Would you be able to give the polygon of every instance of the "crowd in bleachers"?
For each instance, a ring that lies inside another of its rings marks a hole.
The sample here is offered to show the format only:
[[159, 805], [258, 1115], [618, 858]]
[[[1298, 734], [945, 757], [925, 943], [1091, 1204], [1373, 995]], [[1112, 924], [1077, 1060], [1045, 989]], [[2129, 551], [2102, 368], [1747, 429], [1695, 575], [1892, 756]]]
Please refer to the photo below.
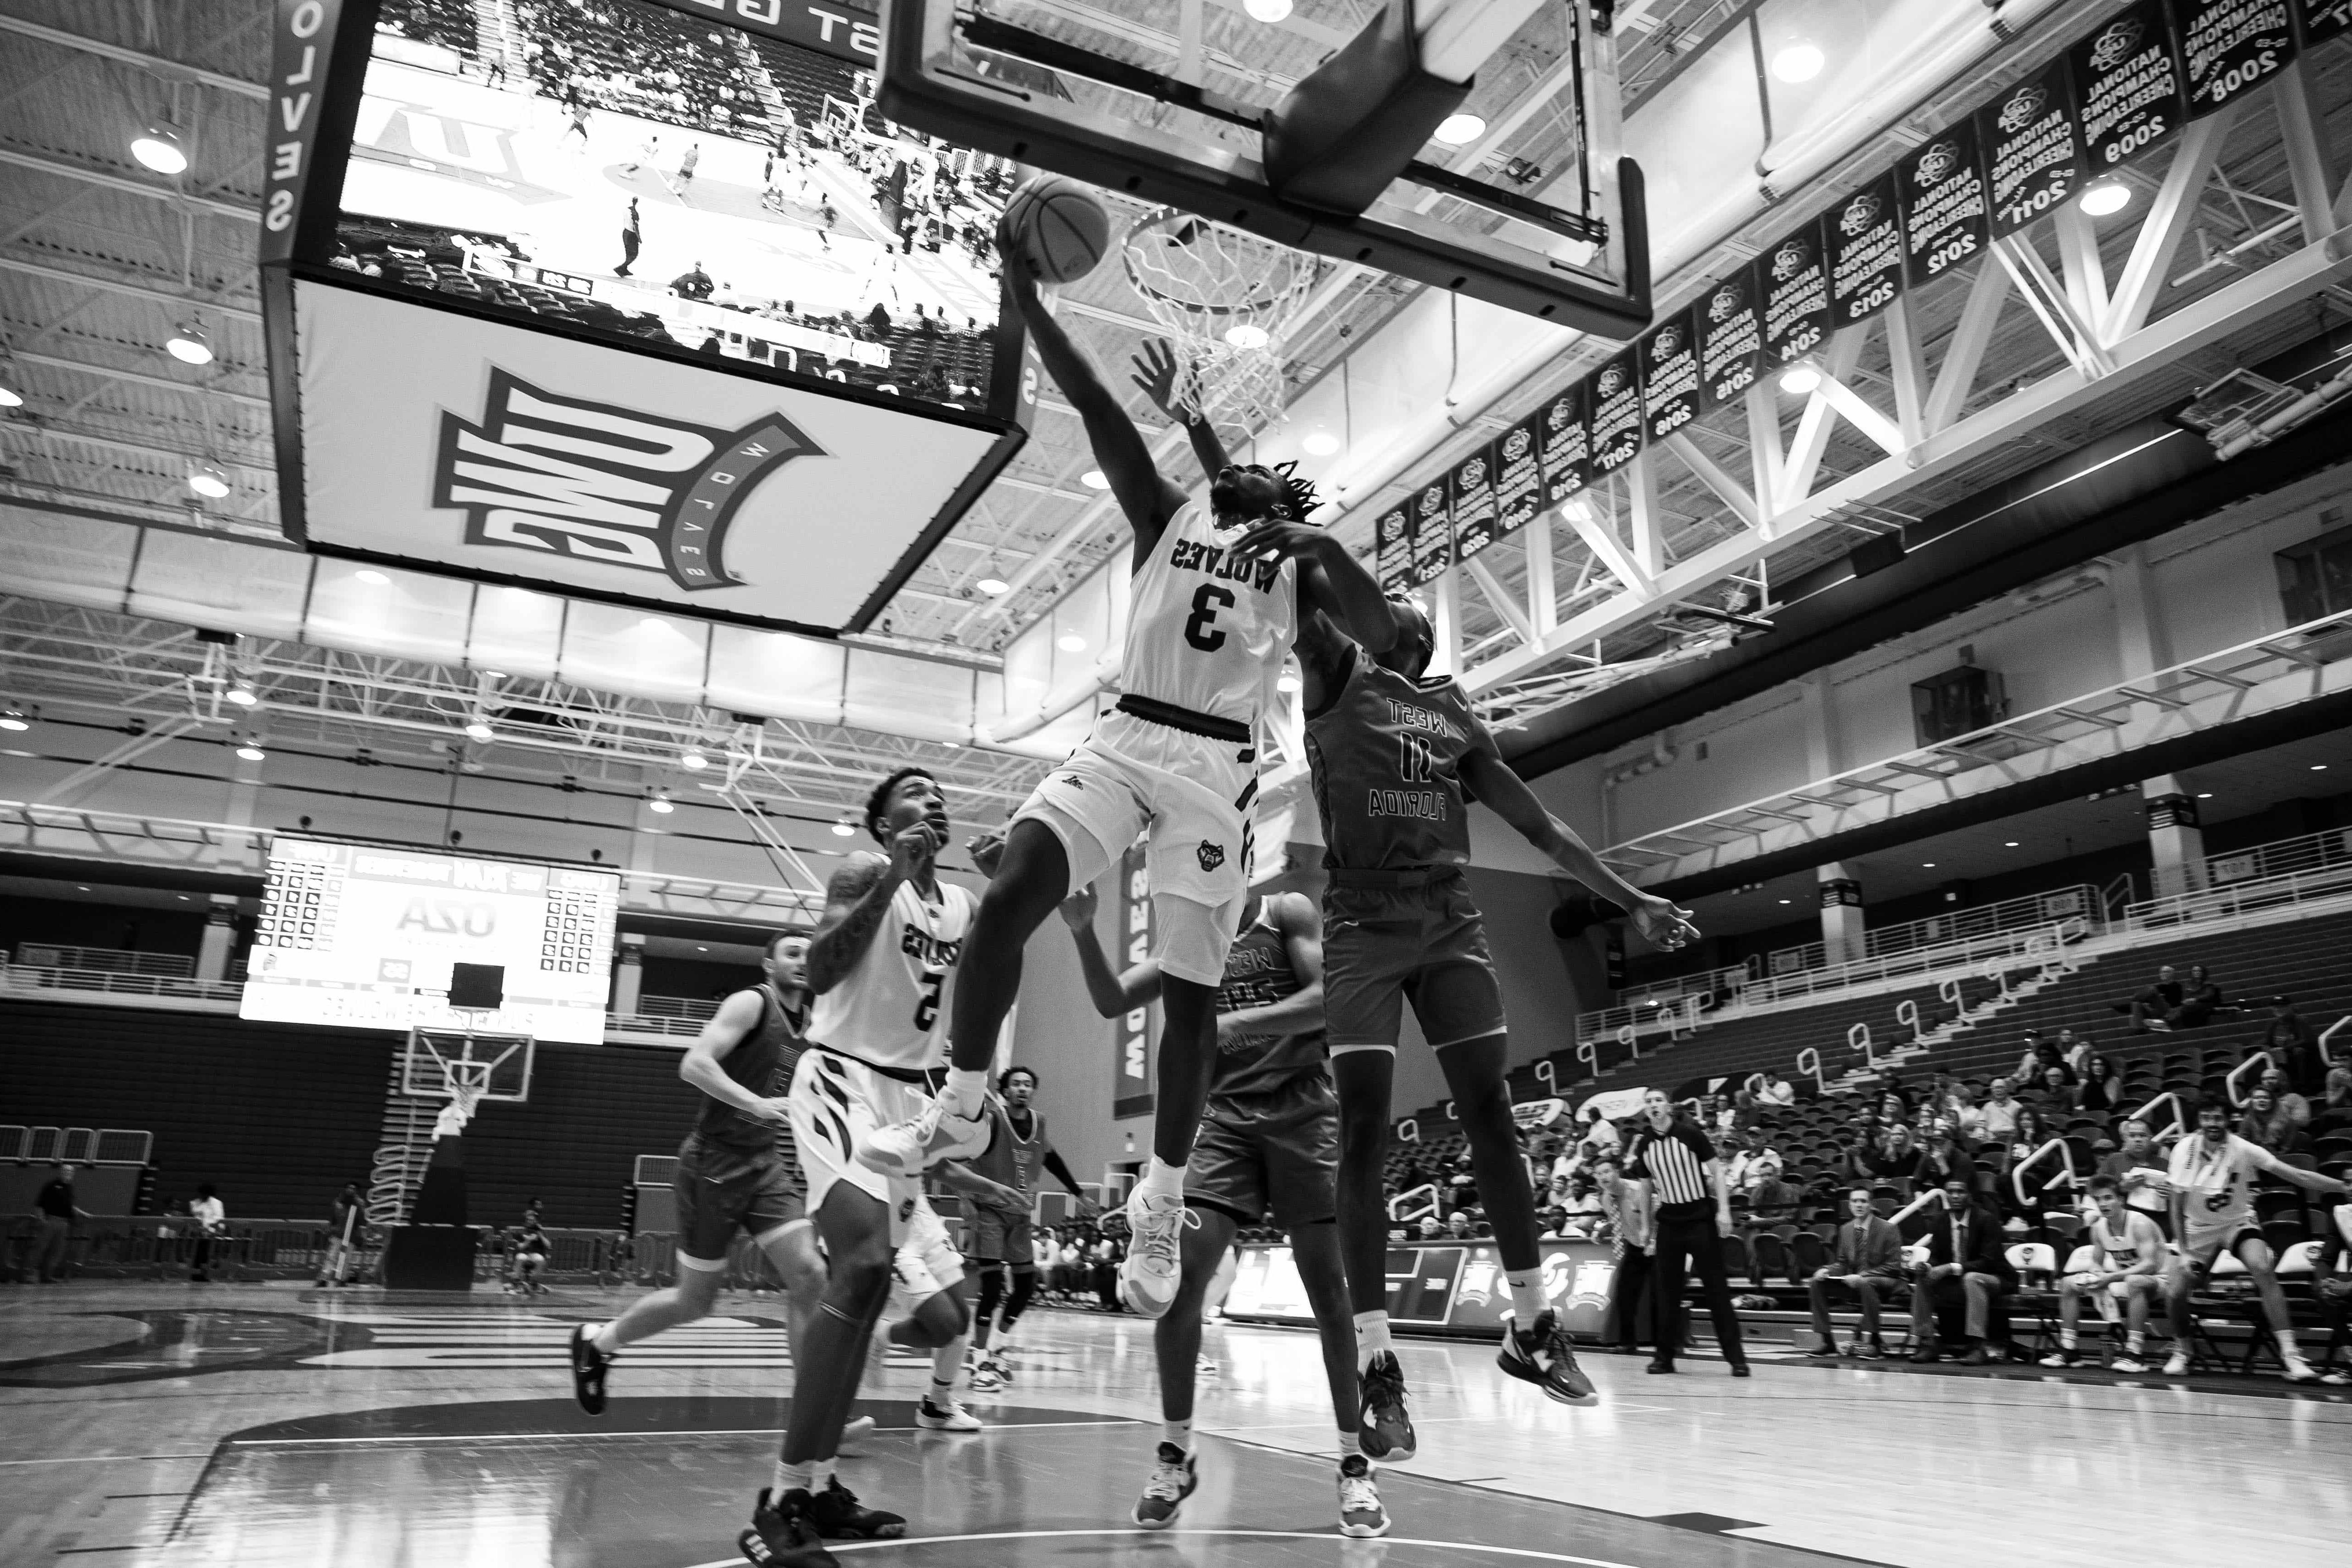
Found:
[[525, 73], [538, 91], [570, 107], [582, 103], [717, 134], [760, 140], [770, 134], [769, 116], [730, 41], [729, 32], [656, 7], [586, 0], [515, 0]]
[[480, 49], [476, 16], [469, 0], [384, 0], [375, 24], [378, 31], [451, 50], [467, 61], [477, 58]]

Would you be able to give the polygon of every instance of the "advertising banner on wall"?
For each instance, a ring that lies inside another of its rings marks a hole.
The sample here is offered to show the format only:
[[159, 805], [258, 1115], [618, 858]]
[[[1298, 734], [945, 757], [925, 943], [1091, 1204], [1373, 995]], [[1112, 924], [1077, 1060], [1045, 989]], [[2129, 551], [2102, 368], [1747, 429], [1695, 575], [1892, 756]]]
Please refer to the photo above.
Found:
[[[1498, 1339], [1511, 1302], [1499, 1256], [1488, 1240], [1391, 1247], [1387, 1254], [1387, 1301], [1391, 1320], [1401, 1326]], [[1548, 1306], [1559, 1312], [1571, 1335], [1589, 1342], [1601, 1337], [1615, 1268], [1610, 1247], [1580, 1241], [1541, 1243], [1542, 1283]], [[1232, 1318], [1307, 1324], [1313, 1321], [1288, 1246], [1255, 1244], [1241, 1247], [1238, 1271], [1223, 1310]]]

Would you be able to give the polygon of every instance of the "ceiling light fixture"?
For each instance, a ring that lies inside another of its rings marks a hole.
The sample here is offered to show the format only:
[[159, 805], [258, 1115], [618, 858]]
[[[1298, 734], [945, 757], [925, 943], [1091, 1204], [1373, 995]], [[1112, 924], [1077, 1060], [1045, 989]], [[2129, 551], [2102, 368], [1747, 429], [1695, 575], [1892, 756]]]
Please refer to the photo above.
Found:
[[30, 722], [25, 712], [14, 704], [0, 708], [0, 731], [20, 732], [28, 730]]
[[210, 500], [219, 500], [229, 496], [233, 488], [225, 469], [217, 462], [205, 461], [191, 467], [186, 481], [190, 489], [198, 496]]
[[2004, 847], [2020, 847], [2020, 841], [2005, 841]]
[[1073, 653], [1084, 651], [1087, 645], [1086, 640], [1081, 635], [1072, 632], [1061, 635], [1056, 640], [1056, 647], [1063, 651]]
[[266, 760], [267, 752], [258, 743], [249, 742], [239, 746], [235, 753], [237, 757], [247, 762], [258, 763]]
[[2080, 199], [2080, 206], [2084, 213], [2093, 216], [2105, 216], [2119, 212], [2130, 205], [2132, 198], [2132, 188], [2120, 179], [2105, 178], [2092, 183], [2084, 192]]
[[248, 679], [239, 679], [225, 693], [227, 700], [237, 705], [249, 707], [257, 704], [258, 700], [256, 689]]
[[1772, 58], [1770, 68], [1773, 75], [1781, 81], [1794, 84], [1811, 80], [1820, 75], [1826, 63], [1825, 55], [1820, 47], [1808, 42], [1799, 42], [1783, 47]]
[[189, 158], [180, 137], [171, 121], [164, 120], [149, 124], [131, 143], [131, 152], [137, 162], [153, 172], [167, 175], [183, 174], [189, 165]]
[[165, 346], [168, 353], [174, 358], [190, 365], [201, 366], [213, 363], [215, 353], [208, 333], [199, 320], [177, 324]]
[[997, 575], [983, 576], [976, 582], [975, 586], [980, 593], [992, 597], [1000, 596], [1010, 591], [1010, 583]]
[[2213, 798], [2212, 792], [2201, 792], [2196, 797], [2200, 799], [2207, 799]]
[[1925, 862], [1921, 864], [1923, 868], [1935, 868], [1937, 863], [1934, 862]]
[[1110, 481], [1101, 469], [1089, 469], [1080, 476], [1081, 483], [1089, 489], [1098, 490], [1108, 489]]
[[832, 826], [832, 831], [836, 837], [853, 837], [856, 829], [849, 820], [836, 820]]
[[1308, 455], [1318, 457], [1330, 456], [1340, 450], [1341, 443], [1339, 438], [1327, 430], [1318, 429], [1307, 435], [1301, 442], [1302, 449]]
[[0, 356], [0, 408], [23, 406], [26, 399], [15, 384], [17, 374], [12, 361]]
[[1434, 139], [1441, 143], [1451, 146], [1465, 145], [1484, 135], [1486, 130], [1486, 121], [1475, 113], [1457, 112], [1443, 121], [1434, 133]]
[[485, 717], [477, 714], [465, 725], [464, 731], [468, 738], [478, 742], [488, 742], [495, 739], [495, 731]]
[[1809, 395], [1821, 384], [1822, 375], [1818, 368], [1809, 363], [1800, 363], [1791, 365], [1781, 373], [1778, 384], [1782, 392], [1794, 395]]
[[709, 766], [709, 758], [698, 747], [688, 745], [681, 753], [680, 765], [688, 772], [701, 772]]
[[649, 809], [657, 814], [671, 814], [676, 807], [666, 793], [656, 792], [649, 803]]
[[1270, 342], [1270, 334], [1263, 328], [1255, 324], [1244, 322], [1229, 327], [1223, 334], [1223, 341], [1230, 346], [1245, 351], [1262, 349]]
[[2327, 771], [2328, 764], [2324, 763], [2311, 764], [2310, 771]]
[[1244, 0], [1244, 10], [1254, 19], [1268, 25], [1276, 24], [1287, 18], [1293, 11], [1293, 0]]
[[387, 584], [390, 581], [388, 575], [383, 572], [371, 568], [363, 568], [354, 574], [357, 581], [373, 585]]

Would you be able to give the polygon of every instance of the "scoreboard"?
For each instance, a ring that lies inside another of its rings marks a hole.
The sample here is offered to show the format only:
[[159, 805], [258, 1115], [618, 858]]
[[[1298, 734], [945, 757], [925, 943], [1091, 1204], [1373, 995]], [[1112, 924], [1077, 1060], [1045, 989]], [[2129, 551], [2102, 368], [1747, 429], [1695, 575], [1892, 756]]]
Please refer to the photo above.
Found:
[[[397, 1029], [419, 1026], [524, 1034], [544, 1040], [597, 1044], [603, 1037], [619, 887], [616, 872], [281, 837], [272, 843], [267, 889], [239, 1012], [249, 1019]], [[456, 963], [502, 967], [504, 1003], [496, 1011], [457, 1013], [447, 1005], [452, 966]]]

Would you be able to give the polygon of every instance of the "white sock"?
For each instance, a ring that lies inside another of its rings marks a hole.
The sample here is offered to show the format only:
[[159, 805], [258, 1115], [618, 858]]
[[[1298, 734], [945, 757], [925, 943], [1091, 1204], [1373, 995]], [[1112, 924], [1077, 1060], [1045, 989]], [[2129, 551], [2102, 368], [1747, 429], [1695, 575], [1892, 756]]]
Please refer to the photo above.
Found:
[[951, 1403], [956, 1383], [963, 1366], [965, 1354], [970, 1342], [969, 1335], [961, 1335], [933, 1352], [929, 1397], [936, 1405], [946, 1409]]
[[2135, 1357], [2138, 1356], [2144, 1349], [2145, 1338], [2145, 1331], [2127, 1331], [2126, 1340], [2126, 1352]]
[[1507, 1271], [1506, 1278], [1513, 1303], [1516, 1329], [1523, 1332], [1532, 1331], [1537, 1320], [1546, 1309], [1540, 1268]]
[[1181, 1202], [1184, 1189], [1184, 1166], [1169, 1164], [1154, 1154], [1138, 1183], [1136, 1194], [1150, 1203], [1163, 1204], [1171, 1201]]
[[1174, 1420], [1163, 1420], [1163, 1441], [1173, 1445], [1187, 1455], [1192, 1451], [1192, 1440], [1193, 1422], [1190, 1418], [1180, 1421]]
[[2075, 1331], [2067, 1330], [2062, 1328], [2058, 1336], [2061, 1348], [2070, 1352], [2077, 1349], [2077, 1335]]
[[2283, 1357], [2290, 1362], [2301, 1359], [2301, 1353], [2294, 1331], [2290, 1329], [2273, 1331]]
[[940, 1098], [943, 1107], [949, 1113], [968, 1117], [975, 1114], [984, 1102], [988, 1075], [982, 1070], [968, 1070], [951, 1068], [948, 1072], [946, 1085]]
[[835, 1456], [811, 1461], [812, 1482], [812, 1491], [822, 1491], [835, 1480], [836, 1460]]
[[1374, 1355], [1392, 1351], [1389, 1314], [1383, 1310], [1356, 1313], [1353, 1319], [1358, 1345], [1360, 1370], [1369, 1367]]
[[608, 1355], [615, 1353], [622, 1346], [616, 1333], [617, 1321], [606, 1322], [590, 1335], [591, 1342], [601, 1352]]
[[814, 1490], [814, 1468], [811, 1464], [787, 1462], [780, 1458], [775, 1464], [772, 1479], [772, 1497], [780, 1498], [786, 1492], [793, 1489]]
[[1353, 1429], [1342, 1428], [1336, 1433], [1333, 1452], [1335, 1462], [1343, 1463], [1349, 1458], [1360, 1453], [1360, 1446], [1358, 1435]]

